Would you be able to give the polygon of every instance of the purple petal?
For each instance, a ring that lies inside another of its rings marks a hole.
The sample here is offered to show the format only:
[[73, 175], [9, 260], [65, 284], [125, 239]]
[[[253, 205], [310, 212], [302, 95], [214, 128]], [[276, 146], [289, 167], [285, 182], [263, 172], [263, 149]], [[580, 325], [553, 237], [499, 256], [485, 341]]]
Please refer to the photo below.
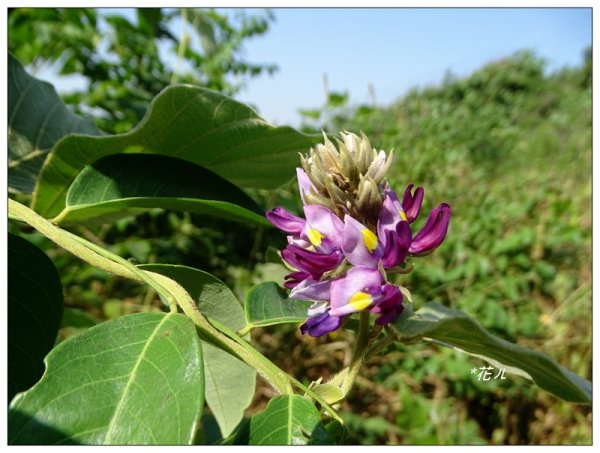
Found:
[[382, 265], [387, 269], [402, 264], [407, 256], [409, 248], [411, 244], [411, 232], [409, 224], [405, 221], [401, 221], [396, 226], [396, 231], [387, 230], [386, 235], [385, 246], [382, 259]]
[[344, 317], [330, 315], [330, 312], [325, 312], [314, 317], [308, 318], [304, 324], [299, 328], [303, 334], [307, 333], [311, 336], [318, 337], [338, 329], [342, 324]]
[[328, 254], [315, 252], [303, 249], [293, 245], [288, 245], [281, 253], [282, 258], [290, 265], [298, 270], [306, 272], [312, 275], [316, 279], [320, 278], [322, 274], [335, 268], [342, 260], [342, 255], [340, 251], [335, 251]]
[[407, 219], [406, 215], [395, 192], [389, 188], [385, 190], [384, 199], [380, 210], [378, 222], [378, 234], [383, 238], [385, 230], [395, 230], [398, 223], [402, 221], [406, 221]]
[[284, 277], [286, 281], [283, 286], [286, 288], [291, 289], [295, 288], [299, 284], [303, 281], [312, 277], [309, 273], [302, 271], [292, 272], [292, 273], [288, 274]]
[[301, 198], [304, 204], [305, 203], [304, 194], [309, 194], [311, 189], [318, 194], [318, 191], [309, 178], [305, 171], [302, 168], [298, 167], [296, 168], [297, 178], [298, 184]]
[[377, 302], [377, 298], [381, 296], [381, 286], [383, 282], [383, 278], [377, 269], [371, 269], [366, 267], [358, 266], [350, 269], [343, 278], [333, 281], [331, 285], [331, 310], [330, 312], [332, 316], [341, 316], [367, 309]]
[[282, 207], [277, 207], [265, 214], [270, 223], [279, 229], [289, 234], [299, 235], [303, 228], [306, 222], [305, 220], [292, 214]]
[[296, 286], [291, 292], [289, 297], [299, 299], [319, 301], [329, 301], [331, 297], [331, 286], [332, 280], [326, 280], [321, 282], [310, 279], [306, 279]]
[[370, 309], [371, 312], [379, 315], [375, 322], [380, 325], [386, 325], [396, 320], [403, 310], [403, 306], [402, 304], [403, 298], [402, 294], [397, 286], [389, 284], [385, 284], [382, 288], [382, 295], [380, 299], [374, 307]]
[[306, 218], [306, 224], [302, 233], [303, 238], [309, 240], [311, 244], [321, 251], [328, 252], [341, 249], [341, 238], [344, 225], [342, 221], [329, 209], [318, 205], [304, 205], [304, 211]]
[[307, 310], [308, 317], [314, 317], [325, 312], [329, 310], [329, 301], [315, 301]]
[[347, 260], [354, 265], [376, 268], [383, 253], [383, 245], [376, 235], [365, 226], [350, 216], [346, 214], [342, 240], [342, 249]]
[[411, 182], [405, 191], [402, 202], [402, 206], [405, 213], [407, 217], [408, 222], [411, 223], [418, 217], [421, 207], [424, 195], [424, 189], [421, 187], [417, 187], [415, 191], [414, 196], [411, 192], [414, 185]]
[[425, 225], [416, 235], [413, 239], [408, 252], [413, 255], [422, 255], [431, 252], [442, 243], [446, 235], [449, 223], [451, 209], [449, 205], [442, 203], [439, 207], [432, 210]]
[[410, 241], [411, 233], [407, 218], [395, 192], [388, 188], [385, 192], [384, 200], [379, 215], [377, 229], [378, 235], [383, 245], [383, 263], [386, 268], [392, 267], [402, 262], [406, 256], [407, 250], [410, 245]]
[[291, 236], [293, 235], [288, 235], [287, 238], [288, 244], [291, 245], [301, 248], [305, 249], [309, 249], [314, 246], [310, 243], [310, 242], [299, 237]]

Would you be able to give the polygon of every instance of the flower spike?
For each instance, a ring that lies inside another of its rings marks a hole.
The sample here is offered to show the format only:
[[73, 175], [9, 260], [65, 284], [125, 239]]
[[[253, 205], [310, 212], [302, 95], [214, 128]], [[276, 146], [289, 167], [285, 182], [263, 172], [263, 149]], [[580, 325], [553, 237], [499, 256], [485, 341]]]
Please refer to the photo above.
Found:
[[284, 286], [291, 290], [289, 298], [314, 301], [307, 311], [307, 318], [300, 328], [301, 332], [315, 337], [327, 334], [341, 327], [345, 318], [355, 313], [367, 311], [376, 315], [375, 324], [384, 326], [395, 321], [404, 309], [403, 301], [408, 289], [387, 282], [387, 273], [409, 273], [415, 264], [406, 262], [407, 258], [429, 254], [442, 243], [447, 233], [451, 207], [445, 203], [432, 210], [423, 228], [413, 237], [410, 226], [419, 216], [424, 196], [424, 188], [408, 184], [401, 201], [385, 179], [392, 162], [392, 152], [379, 151], [372, 147], [367, 137], [362, 132], [360, 137], [348, 132], [342, 132], [334, 144], [324, 133], [324, 141], [311, 149], [307, 156], [300, 155], [302, 168], [297, 168], [298, 185], [303, 204], [304, 218], [295, 215], [278, 206], [266, 214], [269, 221], [288, 235], [288, 246], [281, 251], [282, 258], [292, 270], [285, 278]]

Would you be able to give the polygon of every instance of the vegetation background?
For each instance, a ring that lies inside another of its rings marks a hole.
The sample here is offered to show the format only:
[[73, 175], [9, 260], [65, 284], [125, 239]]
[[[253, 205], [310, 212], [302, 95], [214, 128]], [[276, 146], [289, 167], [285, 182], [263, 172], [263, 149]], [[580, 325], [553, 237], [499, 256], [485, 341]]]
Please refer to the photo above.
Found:
[[[450, 229], [445, 244], [400, 280], [411, 290], [416, 306], [430, 299], [463, 310], [498, 336], [543, 352], [581, 376], [591, 380], [591, 192], [591, 50], [587, 50], [579, 67], [546, 73], [543, 59], [524, 51], [491, 63], [462, 79], [448, 75], [441, 85], [412, 91], [388, 107], [349, 104], [346, 93], [329, 92], [323, 107], [304, 111], [304, 131], [364, 131], [377, 149], [394, 149], [395, 161], [388, 180], [400, 192], [410, 183], [425, 187], [425, 212], [445, 200], [453, 207]], [[253, 77], [276, 70], [276, 64], [255, 64], [244, 60], [240, 51], [245, 38], [269, 33], [270, 14], [244, 14], [235, 23], [216, 11], [139, 9], [135, 23], [121, 17], [102, 16], [94, 9], [19, 9], [9, 10], [9, 50], [32, 71], [44, 64], [57, 64], [63, 74], [83, 74], [89, 82], [89, 89], [63, 97], [72, 110], [88, 115], [106, 132], [119, 133], [136, 126], [151, 99], [170, 83], [195, 83], [233, 95]], [[393, 346], [368, 363], [341, 412], [349, 427], [348, 444], [591, 444], [591, 408], [562, 402], [517, 376], [506, 374], [507, 380], [478, 381], [470, 370], [487, 365], [484, 361], [441, 347], [417, 344]], [[278, 232], [196, 215], [158, 210], [111, 224], [82, 226], [79, 233], [125, 257], [141, 263], [157, 262], [188, 265], [210, 272], [228, 283], [241, 298], [251, 285], [268, 280], [282, 281], [285, 269], [273, 259], [272, 249], [283, 246], [285, 238]], [[127, 313], [161, 309], [156, 294], [82, 264], [35, 232], [26, 236], [50, 256], [64, 280], [66, 308], [59, 341], [103, 320]], [[296, 326], [275, 326], [253, 331], [253, 340], [261, 351], [293, 375], [308, 381], [340, 371], [350, 356], [352, 334], [339, 331], [317, 339], [301, 335]], [[280, 203], [297, 212], [301, 207], [292, 181], [277, 191], [252, 193], [267, 210]], [[168, 40], [184, 64], [174, 72], [164, 62], [156, 46], [157, 40]], [[173, 36], [164, 25], [176, 15], [184, 15], [191, 26], [189, 35]], [[261, 382], [248, 416], [264, 407], [272, 395], [268, 386]], [[26, 201], [27, 193], [15, 196]]]

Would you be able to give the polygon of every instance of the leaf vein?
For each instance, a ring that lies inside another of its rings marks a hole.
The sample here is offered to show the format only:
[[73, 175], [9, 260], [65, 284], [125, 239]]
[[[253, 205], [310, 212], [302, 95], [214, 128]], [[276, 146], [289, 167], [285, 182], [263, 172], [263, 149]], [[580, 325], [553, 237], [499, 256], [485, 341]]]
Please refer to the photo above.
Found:
[[125, 406], [125, 399], [130, 387], [136, 376], [138, 368], [142, 362], [147, 349], [162, 326], [171, 317], [167, 314], [157, 325], [154, 330], [149, 336], [144, 347], [134, 365], [120, 399], [115, 409], [115, 412], [109, 423], [104, 441], [106, 443], [110, 442], [113, 430], [119, 417]]

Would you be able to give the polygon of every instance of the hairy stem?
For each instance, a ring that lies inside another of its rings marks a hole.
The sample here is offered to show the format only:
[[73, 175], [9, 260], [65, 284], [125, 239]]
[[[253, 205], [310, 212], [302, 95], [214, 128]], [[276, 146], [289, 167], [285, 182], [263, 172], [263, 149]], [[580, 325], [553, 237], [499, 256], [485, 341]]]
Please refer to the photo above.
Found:
[[140, 280], [139, 276], [128, 268], [105, 257], [90, 249], [81, 241], [76, 241], [66, 234], [67, 232], [53, 224], [25, 206], [9, 198], [8, 203], [9, 216], [26, 223], [57, 244], [74, 255], [92, 265], [105, 271], [119, 276], [136, 280]]
[[[125, 259], [108, 251], [93, 243], [60, 228], [25, 206], [13, 200], [8, 199], [9, 218], [26, 223], [57, 244], [77, 257], [102, 270], [123, 277], [147, 283], [167, 300], [171, 311], [176, 311], [178, 306], [195, 324], [201, 337], [235, 356], [254, 369], [280, 393], [293, 394], [293, 386], [303, 390], [321, 404], [330, 416], [343, 423], [333, 408], [318, 395], [279, 368], [255, 349], [233, 330], [213, 320], [209, 321], [198, 309], [195, 302], [183, 287], [173, 280], [163, 275], [149, 271], [141, 270]], [[368, 341], [368, 316], [367, 319], [367, 333], [366, 337]]]
[[355, 350], [348, 369], [348, 374], [341, 386], [341, 390], [345, 396], [348, 394], [355, 381], [361, 366], [365, 358], [369, 341], [369, 311], [362, 311], [360, 314], [359, 328], [358, 335], [356, 342]]
[[303, 391], [314, 399], [321, 404], [322, 407], [328, 415], [336, 420], [343, 425], [344, 423], [343, 419], [339, 416], [336, 412], [323, 398], [306, 386], [299, 381], [292, 377], [291, 376], [292, 383], [298, 388]]
[[187, 291], [176, 282], [166, 276], [148, 271], [142, 271], [128, 261], [103, 249], [88, 241], [58, 227], [25, 206], [13, 200], [8, 199], [9, 217], [26, 223], [57, 244], [79, 258], [96, 267], [109, 273], [149, 284], [168, 300], [172, 310], [171, 300], [176, 302], [197, 327], [201, 335], [254, 368], [280, 393], [293, 393], [290, 376], [280, 369], [248, 344], [234, 332], [222, 325], [217, 329], [204, 317]]

